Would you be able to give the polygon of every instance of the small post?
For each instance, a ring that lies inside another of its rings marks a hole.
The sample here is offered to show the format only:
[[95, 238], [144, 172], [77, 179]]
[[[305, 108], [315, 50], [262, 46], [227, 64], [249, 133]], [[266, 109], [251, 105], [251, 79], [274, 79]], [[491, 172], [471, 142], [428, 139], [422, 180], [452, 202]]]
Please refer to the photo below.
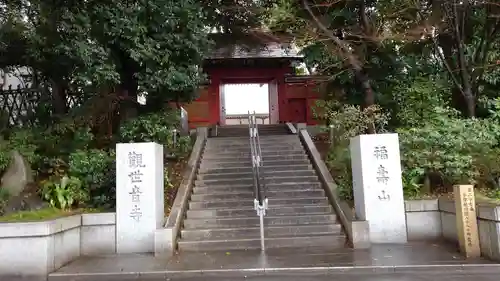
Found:
[[177, 145], [177, 130], [175, 129], [172, 130], [173, 136], [173, 147], [175, 148]]
[[457, 229], [460, 251], [468, 258], [476, 258], [481, 256], [478, 234], [477, 217], [476, 211], [474, 189], [473, 185], [456, 185], [454, 188], [454, 194], [456, 214]]
[[265, 251], [265, 237], [264, 222], [264, 218], [266, 210], [266, 208], [264, 202], [262, 202], [262, 205], [258, 205], [257, 208], [257, 213], [259, 217], [260, 227], [260, 232], [261, 246], [261, 250], [264, 251]]
[[329, 140], [331, 144], [333, 143], [334, 131], [334, 127], [333, 125], [329, 125]]

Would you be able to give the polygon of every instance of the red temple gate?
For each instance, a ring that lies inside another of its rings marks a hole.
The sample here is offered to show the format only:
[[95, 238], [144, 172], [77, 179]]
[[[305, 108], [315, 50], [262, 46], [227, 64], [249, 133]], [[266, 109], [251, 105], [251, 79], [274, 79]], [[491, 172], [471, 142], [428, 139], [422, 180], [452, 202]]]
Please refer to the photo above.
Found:
[[[271, 123], [282, 123], [286, 122], [305, 123], [312, 125], [317, 124], [313, 112], [315, 101], [321, 97], [319, 84], [320, 80], [313, 76], [297, 76], [292, 65], [294, 61], [300, 61], [301, 57], [295, 54], [287, 54], [277, 49], [276, 45], [267, 46], [267, 52], [263, 55], [262, 53], [247, 55], [231, 56], [216, 56], [205, 60], [203, 68], [209, 79], [209, 84], [200, 87], [199, 97], [191, 103], [183, 105], [188, 113], [189, 125], [191, 129], [200, 126], [224, 125], [223, 95], [221, 91], [224, 84], [253, 83], [269, 83], [270, 95], [269, 102]], [[270, 52], [268, 48], [274, 48]]]

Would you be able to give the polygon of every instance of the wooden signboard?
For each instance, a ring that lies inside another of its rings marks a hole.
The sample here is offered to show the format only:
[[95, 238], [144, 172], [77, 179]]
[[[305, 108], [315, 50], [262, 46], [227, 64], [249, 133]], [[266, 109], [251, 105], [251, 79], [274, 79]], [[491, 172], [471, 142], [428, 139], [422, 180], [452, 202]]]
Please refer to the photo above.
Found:
[[468, 258], [475, 258], [480, 257], [481, 253], [480, 250], [478, 232], [476, 209], [475, 201], [474, 188], [472, 185], [458, 185], [454, 187], [454, 192], [456, 215], [457, 229], [460, 251]]

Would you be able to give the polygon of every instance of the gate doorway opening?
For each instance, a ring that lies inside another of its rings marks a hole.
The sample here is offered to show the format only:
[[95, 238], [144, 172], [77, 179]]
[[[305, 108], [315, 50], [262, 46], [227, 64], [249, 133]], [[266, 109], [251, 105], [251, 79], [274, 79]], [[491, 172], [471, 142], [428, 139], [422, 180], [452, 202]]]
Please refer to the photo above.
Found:
[[220, 94], [220, 125], [233, 125], [248, 124], [247, 116], [248, 112], [255, 112], [258, 124], [273, 124], [278, 123], [278, 99], [277, 84], [272, 81], [268, 83], [246, 83], [242, 84], [230, 83], [225, 83], [221, 85]]

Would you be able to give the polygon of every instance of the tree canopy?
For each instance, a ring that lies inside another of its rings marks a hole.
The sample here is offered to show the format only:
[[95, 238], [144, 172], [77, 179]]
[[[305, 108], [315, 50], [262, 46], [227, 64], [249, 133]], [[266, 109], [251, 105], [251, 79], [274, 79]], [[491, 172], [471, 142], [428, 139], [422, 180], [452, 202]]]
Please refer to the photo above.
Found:
[[[482, 96], [492, 97], [491, 89], [496, 85], [500, 20], [500, 5], [492, 1], [420, 1], [328, 0], [324, 1], [306, 0], [281, 0], [268, 14], [267, 22], [271, 29], [294, 38], [305, 47], [304, 52], [310, 67], [316, 68], [319, 73], [330, 76], [335, 83], [343, 85], [342, 91], [351, 91], [348, 97], [362, 96], [365, 105], [373, 104], [384, 97], [384, 93], [390, 92], [399, 83], [408, 84], [408, 79], [431, 76], [435, 79], [446, 80], [446, 84], [450, 89], [452, 104], [467, 116], [475, 116], [482, 113], [478, 103]], [[360, 89], [352, 92], [352, 88]]]

